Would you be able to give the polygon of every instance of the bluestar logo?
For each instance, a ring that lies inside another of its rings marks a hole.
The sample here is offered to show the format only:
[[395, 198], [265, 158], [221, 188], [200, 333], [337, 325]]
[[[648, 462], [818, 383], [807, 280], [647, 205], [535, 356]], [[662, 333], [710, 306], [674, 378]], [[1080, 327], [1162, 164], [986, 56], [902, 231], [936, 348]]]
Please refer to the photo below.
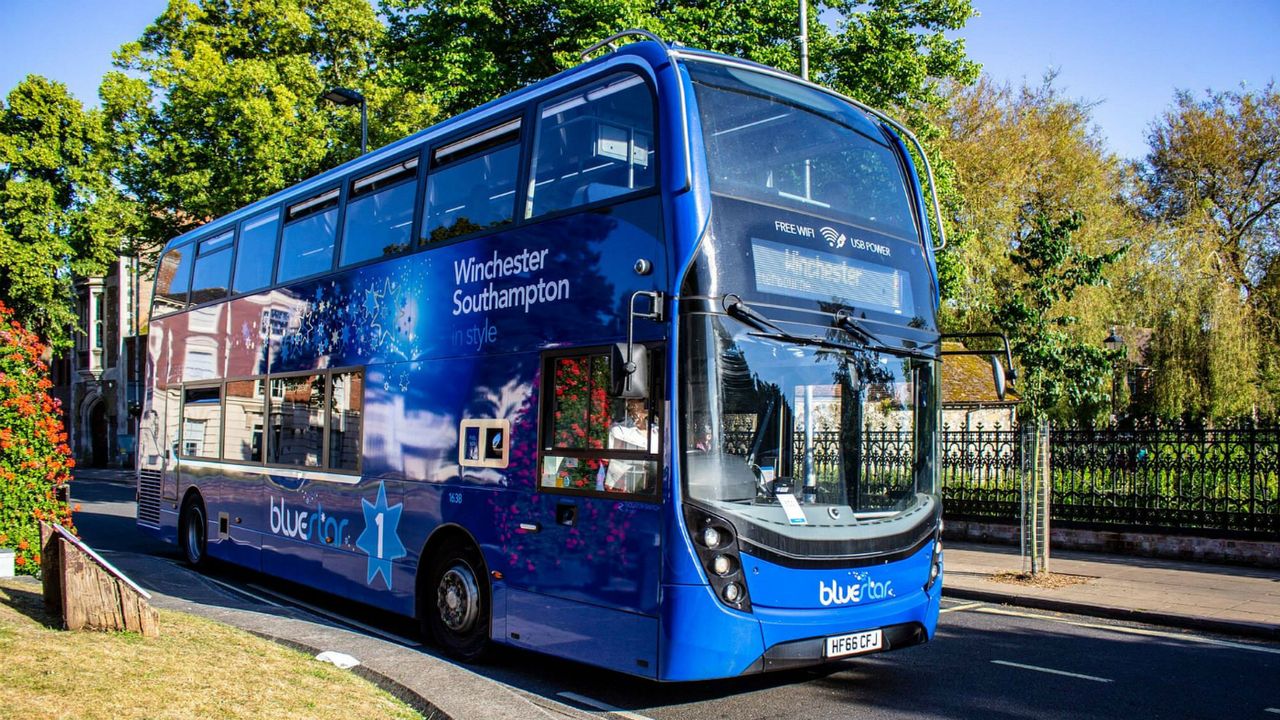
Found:
[[269, 497], [270, 511], [270, 528], [272, 533], [309, 542], [319, 542], [326, 545], [339, 545], [343, 543], [343, 537], [349, 520], [340, 520], [325, 513], [322, 506], [318, 504], [315, 513], [305, 510], [294, 510], [286, 507], [284, 498], [279, 498], [279, 505], [274, 497]]
[[858, 603], [865, 599], [869, 601], [885, 599], [894, 595], [891, 585], [892, 581], [878, 582], [872, 579], [866, 573], [854, 573], [855, 582], [847, 583], [842, 586], [837, 580], [832, 580], [829, 587], [825, 581], [820, 581], [819, 600], [824, 607], [834, 605], [844, 605]]

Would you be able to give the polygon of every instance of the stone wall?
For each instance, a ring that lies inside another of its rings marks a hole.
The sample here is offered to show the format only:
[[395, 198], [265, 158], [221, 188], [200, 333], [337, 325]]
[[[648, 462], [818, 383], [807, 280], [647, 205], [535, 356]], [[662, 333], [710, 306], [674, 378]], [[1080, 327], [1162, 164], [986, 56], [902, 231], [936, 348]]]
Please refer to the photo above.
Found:
[[[1054, 550], [1076, 550], [1134, 556], [1234, 564], [1273, 568], [1280, 568], [1280, 541], [1239, 540], [1202, 537], [1165, 535], [1152, 533], [1051, 527], [1050, 558]], [[1019, 530], [1017, 525], [946, 520], [944, 540], [1019, 545]]]

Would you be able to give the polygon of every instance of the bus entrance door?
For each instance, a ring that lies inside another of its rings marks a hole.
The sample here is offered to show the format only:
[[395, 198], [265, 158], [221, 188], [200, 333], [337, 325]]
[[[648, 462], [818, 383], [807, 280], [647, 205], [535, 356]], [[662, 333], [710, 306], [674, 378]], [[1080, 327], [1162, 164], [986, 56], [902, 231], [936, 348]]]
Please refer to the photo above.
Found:
[[657, 670], [658, 604], [660, 557], [660, 506], [656, 503], [563, 494], [537, 493], [531, 499], [531, 512], [520, 520], [521, 535], [508, 577], [507, 616], [507, 642], [604, 666], [623, 672], [653, 677]]

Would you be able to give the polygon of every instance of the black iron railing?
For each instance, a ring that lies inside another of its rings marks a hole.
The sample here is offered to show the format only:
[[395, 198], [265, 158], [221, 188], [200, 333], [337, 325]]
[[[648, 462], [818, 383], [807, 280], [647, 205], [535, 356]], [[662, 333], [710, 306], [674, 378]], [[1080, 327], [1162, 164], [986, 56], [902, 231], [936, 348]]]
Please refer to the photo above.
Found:
[[[1280, 537], [1280, 428], [1243, 425], [1207, 429], [1181, 425], [1093, 429], [1055, 427], [1050, 431], [1051, 515], [1052, 522], [1119, 529], [1252, 537]], [[1021, 434], [1019, 429], [977, 427], [973, 429], [943, 429], [940, 440], [940, 475], [947, 518], [1017, 523], [1021, 488]], [[875, 506], [911, 490], [915, 456], [912, 431], [905, 428], [872, 427], [862, 434], [860, 502]], [[840, 497], [842, 447], [839, 432], [823, 431], [812, 434], [813, 462], [820, 501]], [[728, 433], [727, 451], [746, 456], [754, 434], [740, 430]], [[805, 438], [797, 436], [793, 448], [797, 468], [802, 467]]]

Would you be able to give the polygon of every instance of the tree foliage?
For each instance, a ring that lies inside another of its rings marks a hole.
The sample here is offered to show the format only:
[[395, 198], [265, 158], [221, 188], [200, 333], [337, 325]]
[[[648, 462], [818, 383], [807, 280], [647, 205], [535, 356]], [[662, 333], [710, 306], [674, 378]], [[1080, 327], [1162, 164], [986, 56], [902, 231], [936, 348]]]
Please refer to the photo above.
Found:
[[126, 161], [122, 179], [147, 212], [147, 239], [159, 241], [281, 189], [359, 154], [359, 114], [356, 108], [335, 106], [319, 98], [327, 89], [340, 86], [359, 90], [368, 99], [370, 144], [375, 147], [423, 127], [435, 111], [424, 94], [400, 90], [377, 61], [375, 48], [385, 30], [367, 0], [174, 0], [137, 41], [126, 44], [116, 54], [117, 70], [103, 78], [102, 101], [115, 129], [119, 153]]
[[[381, 0], [389, 28], [385, 49], [400, 78], [414, 88], [438, 93], [443, 110], [452, 115], [580, 63], [579, 53], [591, 44], [625, 28], [647, 29], [672, 42], [746, 58], [798, 74], [798, 7], [794, 0], [750, 0], [746, 2], [637, 0], [572, 0], [554, 3], [543, 0]], [[968, 0], [879, 0], [869, 3], [821, 0], [811, 3], [808, 26], [812, 79], [875, 105], [904, 108], [944, 102], [937, 85], [940, 79], [973, 80], [978, 67], [965, 56], [963, 40], [948, 38], [944, 33], [959, 29], [974, 14]], [[825, 13], [839, 16], [833, 30], [820, 17]]]
[[17, 85], [0, 105], [0, 296], [26, 325], [59, 349], [69, 348], [77, 322], [70, 274], [100, 274], [133, 228], [133, 210], [110, 181], [112, 162], [100, 113], [86, 110], [61, 84], [33, 74]]
[[[1131, 185], [1131, 173], [1108, 149], [1092, 123], [1092, 105], [1063, 95], [1051, 74], [1038, 85], [1000, 85], [984, 77], [971, 86], [951, 85], [948, 106], [936, 119], [944, 134], [937, 143], [941, 154], [953, 164], [957, 189], [964, 201], [956, 217], [961, 242], [954, 253], [963, 274], [944, 304], [944, 323], [955, 330], [979, 330], [989, 326], [988, 311], [1020, 271], [1006, 260], [1012, 246], [1025, 231], [1028, 207], [1052, 217], [1077, 212], [1088, 218], [1088, 223], [1073, 232], [1073, 242], [1089, 252], [1106, 252], [1145, 236], [1145, 226], [1126, 199]], [[1083, 290], [1070, 309], [1081, 320], [1074, 330], [1078, 339], [1100, 342], [1121, 311], [1119, 298], [1109, 288], [1094, 286]], [[1125, 265], [1113, 268], [1114, 277], [1127, 278], [1137, 271], [1132, 258], [1125, 257]]]
[[57, 499], [56, 490], [71, 480], [72, 459], [58, 411], [58, 401], [49, 396], [50, 383], [47, 365], [40, 359], [46, 349], [36, 335], [14, 320], [12, 311], [0, 301], [0, 547], [13, 548], [18, 572], [35, 575], [40, 564], [39, 522], [46, 521], [73, 529], [71, 508]]
[[1109, 400], [1113, 360], [1098, 342], [1080, 341], [1068, 331], [1077, 318], [1061, 311], [1080, 289], [1105, 283], [1104, 271], [1126, 252], [1126, 247], [1095, 254], [1082, 251], [1073, 238], [1085, 223], [1082, 215], [1074, 211], [1053, 215], [1032, 206], [1024, 211], [1021, 230], [1007, 260], [1020, 274], [991, 308], [992, 319], [1008, 336], [1021, 367], [1021, 390], [1026, 404], [1024, 411], [1034, 417], [1052, 416], [1091, 419]]
[[1155, 330], [1152, 364], [1156, 386], [1154, 411], [1165, 416], [1225, 418], [1274, 414], [1280, 405], [1280, 225], [1280, 93], [1272, 85], [1255, 92], [1209, 93], [1200, 98], [1186, 92], [1177, 93], [1173, 106], [1152, 125], [1148, 138], [1151, 150], [1139, 169], [1143, 184], [1137, 199], [1156, 228], [1149, 254], [1153, 264], [1143, 284], [1149, 297], [1148, 322]]

